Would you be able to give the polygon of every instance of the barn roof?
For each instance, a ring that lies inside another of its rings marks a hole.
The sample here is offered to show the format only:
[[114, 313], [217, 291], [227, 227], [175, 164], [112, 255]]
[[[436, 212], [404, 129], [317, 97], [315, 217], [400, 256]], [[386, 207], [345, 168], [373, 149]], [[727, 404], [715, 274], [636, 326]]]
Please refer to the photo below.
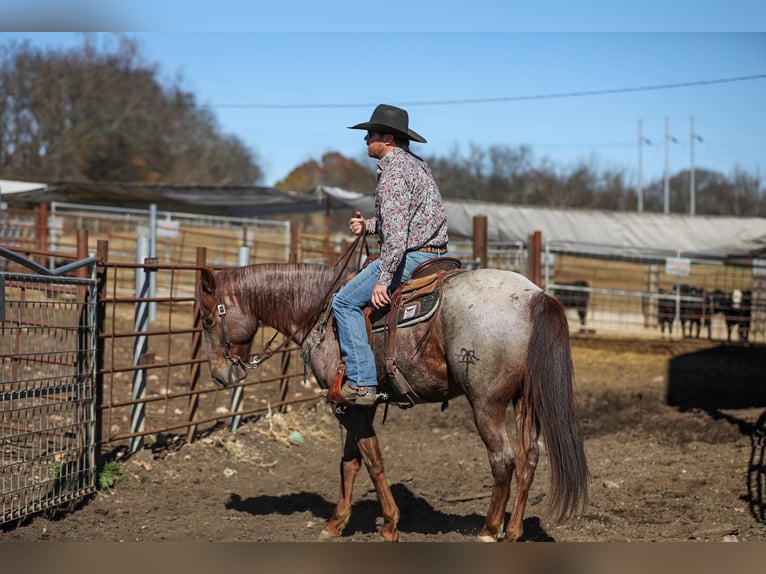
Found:
[[[661, 214], [578, 209], [559, 209], [461, 200], [445, 201], [451, 237], [472, 237], [473, 220], [476, 215], [486, 215], [488, 219], [488, 240], [495, 242], [526, 242], [531, 234], [539, 229], [544, 239], [580, 246], [587, 245], [647, 249], [729, 257], [766, 257], [766, 218], [748, 217], [667, 215]], [[269, 187], [237, 186], [180, 186], [116, 183], [90, 183], [62, 182], [54, 184], [0, 180], [0, 193], [3, 201], [15, 206], [25, 206], [54, 201], [123, 207], [145, 208], [154, 202], [160, 210], [243, 217], [352, 208], [368, 215], [374, 211], [374, 196], [333, 187], [320, 186], [314, 193], [288, 192]]]
[[[450, 235], [468, 237], [473, 235], [473, 218], [478, 215], [488, 216], [488, 241], [505, 242], [526, 242], [531, 234], [539, 229], [544, 239], [576, 245], [603, 245], [682, 252], [688, 255], [693, 254], [737, 257], [766, 256], [766, 218], [749, 217], [697, 216], [693, 217], [679, 214], [638, 213], [583, 209], [559, 209], [467, 201], [445, 201]], [[326, 187], [321, 190], [334, 201], [371, 215], [374, 210], [373, 196]]]
[[[58, 182], [54, 184], [33, 184], [0, 179], [0, 189], [3, 194], [3, 200], [20, 207], [26, 207], [42, 203], [58, 202], [81, 203], [114, 207], [145, 208], [154, 203], [159, 210], [212, 215], [247, 217], [258, 215], [291, 213], [324, 210], [322, 196], [315, 193], [303, 193], [284, 191], [269, 187], [249, 186], [199, 186], [151, 184], [72, 182]], [[6, 194], [6, 188], [18, 190], [12, 194]]]

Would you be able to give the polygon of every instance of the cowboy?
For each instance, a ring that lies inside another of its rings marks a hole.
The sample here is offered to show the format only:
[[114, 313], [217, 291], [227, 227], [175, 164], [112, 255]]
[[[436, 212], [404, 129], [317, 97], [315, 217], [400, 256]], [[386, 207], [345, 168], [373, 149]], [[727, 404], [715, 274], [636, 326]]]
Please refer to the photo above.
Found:
[[382, 103], [375, 108], [369, 121], [348, 127], [366, 131], [364, 138], [369, 156], [378, 160], [377, 167], [378, 180], [375, 192], [375, 216], [365, 219], [359, 214], [349, 220], [349, 230], [356, 235], [375, 234], [379, 237], [380, 256], [365, 267], [335, 295], [332, 306], [338, 330], [339, 343], [346, 370], [346, 378], [341, 388], [342, 401], [359, 405], [373, 405], [380, 397], [377, 392], [377, 372], [373, 353], [369, 344], [363, 309], [370, 304], [377, 309], [390, 305], [390, 295], [396, 287], [408, 280], [416, 267], [429, 259], [446, 255], [448, 238], [446, 214], [442, 198], [428, 164], [409, 149], [410, 141], [426, 143], [424, 138], [409, 128], [407, 110]]

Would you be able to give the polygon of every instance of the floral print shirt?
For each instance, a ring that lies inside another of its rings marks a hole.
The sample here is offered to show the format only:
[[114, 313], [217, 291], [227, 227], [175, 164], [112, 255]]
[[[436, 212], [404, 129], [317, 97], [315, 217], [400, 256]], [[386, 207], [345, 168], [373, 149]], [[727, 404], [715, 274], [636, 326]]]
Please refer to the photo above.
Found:
[[441, 195], [432, 175], [430, 167], [426, 162], [404, 149], [396, 147], [379, 160], [377, 168], [378, 181], [375, 193], [375, 216], [366, 220], [368, 233], [378, 234], [380, 246], [380, 267], [377, 283], [388, 286], [407, 251], [414, 251], [427, 246], [446, 246], [448, 239], [446, 213]]

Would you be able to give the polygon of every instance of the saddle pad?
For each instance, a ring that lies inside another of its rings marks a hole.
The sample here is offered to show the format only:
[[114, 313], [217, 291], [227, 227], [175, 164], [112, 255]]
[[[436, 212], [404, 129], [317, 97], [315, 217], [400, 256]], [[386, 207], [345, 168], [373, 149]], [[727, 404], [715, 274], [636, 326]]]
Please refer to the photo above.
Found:
[[[433, 291], [422, 296], [409, 301], [402, 305], [399, 310], [398, 326], [403, 327], [418, 323], [429, 319], [433, 314], [438, 306], [440, 290], [438, 288]], [[372, 328], [372, 332], [379, 332], [385, 329], [387, 318], [390, 307], [386, 307], [371, 312], [369, 317]]]

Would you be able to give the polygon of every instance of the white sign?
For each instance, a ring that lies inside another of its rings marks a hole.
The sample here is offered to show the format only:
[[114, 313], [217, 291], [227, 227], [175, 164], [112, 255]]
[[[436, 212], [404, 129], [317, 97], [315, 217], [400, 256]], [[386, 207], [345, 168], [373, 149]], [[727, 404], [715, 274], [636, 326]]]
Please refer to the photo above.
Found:
[[669, 275], [682, 276], [684, 277], [690, 275], [691, 265], [691, 260], [684, 258], [667, 258], [665, 265], [665, 273]]
[[157, 222], [157, 238], [174, 238], [178, 236], [179, 230], [180, 225], [178, 221], [166, 220]]

